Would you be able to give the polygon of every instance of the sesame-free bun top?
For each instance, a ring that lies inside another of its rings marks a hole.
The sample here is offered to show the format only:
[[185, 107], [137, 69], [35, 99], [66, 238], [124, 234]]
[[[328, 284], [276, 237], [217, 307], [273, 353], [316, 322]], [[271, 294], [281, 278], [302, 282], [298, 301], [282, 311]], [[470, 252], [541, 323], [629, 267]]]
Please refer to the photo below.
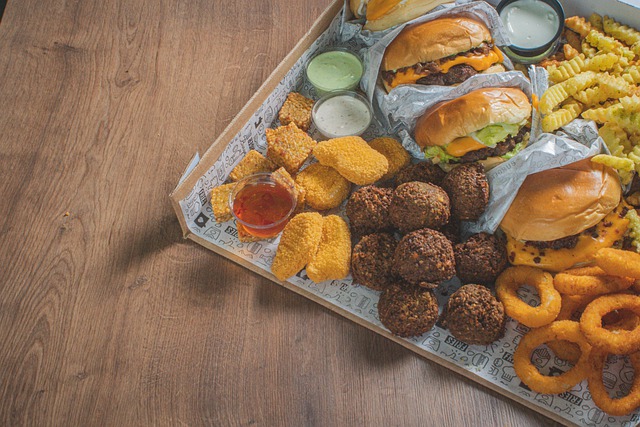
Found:
[[525, 180], [500, 225], [503, 230], [512, 237], [519, 240], [550, 241], [577, 234], [597, 224], [621, 202], [621, 188], [617, 173], [611, 168], [586, 159], [558, 168], [554, 168], [530, 175]]
[[402, 30], [386, 49], [382, 62], [383, 71], [393, 71], [419, 63], [432, 61], [467, 51], [478, 46], [484, 42], [492, 40], [490, 31], [483, 23], [464, 17], [443, 18], [423, 23], [410, 25]]
[[531, 116], [531, 104], [525, 93], [516, 88], [485, 88], [476, 90], [455, 99], [437, 104], [425, 112], [416, 122], [415, 135], [415, 140], [421, 147], [436, 146], [445, 146], [457, 138], [466, 136], [491, 124], [504, 123], [511, 124], [520, 123]]

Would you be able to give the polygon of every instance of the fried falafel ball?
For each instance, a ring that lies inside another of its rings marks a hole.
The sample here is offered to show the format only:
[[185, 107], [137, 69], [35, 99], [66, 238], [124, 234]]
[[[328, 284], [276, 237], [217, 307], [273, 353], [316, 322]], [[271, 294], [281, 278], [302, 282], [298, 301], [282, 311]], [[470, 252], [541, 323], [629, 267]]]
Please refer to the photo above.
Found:
[[451, 211], [453, 216], [459, 220], [466, 221], [476, 221], [486, 209], [489, 199], [489, 186], [483, 166], [477, 163], [467, 163], [456, 167], [446, 174], [442, 182], [442, 187], [449, 195], [451, 202]]
[[405, 283], [392, 283], [381, 295], [377, 306], [380, 322], [395, 335], [402, 337], [419, 336], [432, 329], [438, 318], [438, 302], [432, 291]]
[[391, 234], [385, 233], [375, 233], [364, 236], [355, 246], [352, 253], [351, 266], [353, 281], [374, 290], [382, 290], [388, 287], [394, 276], [392, 272], [393, 258], [394, 252], [397, 245], [397, 241]]
[[444, 234], [451, 243], [454, 244], [460, 243], [461, 239], [461, 225], [460, 221], [452, 217], [451, 216], [449, 222], [438, 230], [439, 231]]
[[506, 319], [503, 304], [494, 297], [489, 289], [481, 285], [469, 284], [461, 287], [451, 295], [443, 311], [441, 324], [457, 339], [471, 345], [488, 345], [504, 336]]
[[394, 254], [394, 271], [409, 283], [433, 289], [439, 283], [451, 279], [455, 274], [455, 260], [451, 243], [443, 234], [435, 230], [424, 228], [405, 235], [399, 242]]
[[486, 233], [480, 233], [471, 236], [466, 242], [454, 245], [454, 252], [457, 274], [458, 278], [464, 283], [473, 283], [487, 285], [494, 283], [499, 274], [506, 268], [508, 261], [505, 241], [497, 236]]
[[395, 182], [396, 186], [409, 182], [416, 181], [434, 184], [440, 186], [445, 173], [440, 167], [432, 163], [423, 161], [419, 163], [409, 165], [400, 170], [395, 177]]
[[346, 214], [349, 219], [351, 229], [354, 234], [359, 235], [364, 235], [390, 228], [391, 224], [389, 218], [389, 207], [393, 193], [393, 189], [387, 188], [383, 188], [371, 185], [360, 188], [351, 195], [346, 205]]
[[423, 228], [431, 228], [436, 229], [442, 227], [449, 221], [450, 213], [450, 204], [449, 197], [443, 189], [433, 184], [414, 181], [400, 185], [396, 188], [393, 195], [389, 209], [389, 216], [392, 224], [404, 233]]

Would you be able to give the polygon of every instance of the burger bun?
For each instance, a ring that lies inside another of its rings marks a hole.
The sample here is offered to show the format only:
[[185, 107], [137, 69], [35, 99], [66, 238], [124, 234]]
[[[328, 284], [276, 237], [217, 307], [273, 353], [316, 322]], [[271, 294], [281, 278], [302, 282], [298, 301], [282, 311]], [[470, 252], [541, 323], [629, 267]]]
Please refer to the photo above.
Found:
[[586, 159], [558, 168], [554, 168], [530, 175], [526, 178], [501, 223], [500, 227], [514, 239], [525, 241], [550, 241], [577, 234], [597, 224], [620, 203], [622, 191], [617, 173], [610, 167]]
[[385, 50], [382, 62], [382, 70], [387, 71], [393, 71], [420, 63], [429, 62], [467, 51], [487, 41], [491, 41], [492, 37], [488, 28], [481, 22], [465, 17], [455, 17], [453, 18], [442, 18], [422, 23], [410, 25], [404, 28]]

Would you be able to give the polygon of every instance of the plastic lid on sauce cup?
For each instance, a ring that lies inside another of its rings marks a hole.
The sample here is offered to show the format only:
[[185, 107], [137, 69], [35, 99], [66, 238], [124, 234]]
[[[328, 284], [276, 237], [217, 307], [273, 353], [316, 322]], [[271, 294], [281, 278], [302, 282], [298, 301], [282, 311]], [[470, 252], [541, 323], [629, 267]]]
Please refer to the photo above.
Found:
[[[229, 196], [229, 205], [231, 212], [239, 227], [241, 226], [248, 233], [256, 237], [265, 238], [269, 238], [274, 237], [279, 234], [288, 222], [296, 208], [297, 204], [297, 198], [294, 187], [275, 178], [272, 173], [256, 173], [243, 178], [237, 182]], [[283, 211], [280, 218], [265, 224], [259, 224], [251, 221], [238, 215], [235, 204], [240, 193], [251, 186], [257, 187], [261, 185], [274, 188], [279, 186], [284, 190], [282, 195], [286, 194], [288, 200], [291, 204], [290, 209]]]
[[[564, 22], [565, 16], [563, 8], [558, 0], [502, 0], [496, 8], [505, 27], [508, 27], [508, 18], [504, 12], [505, 8], [516, 3], [521, 3], [524, 5], [532, 5], [536, 3], [543, 3], [549, 6], [555, 14], [558, 22], [558, 26], [550, 39], [537, 45], [524, 46], [520, 46], [514, 43], [504, 49], [508, 56], [517, 62], [528, 63], [532, 63], [537, 62], [552, 54], [557, 46], [564, 29]], [[539, 34], [540, 29], [535, 24], [528, 27]], [[518, 26], [518, 30], [525, 31], [527, 27]]]
[[373, 119], [373, 111], [370, 103], [364, 96], [354, 91], [335, 91], [328, 94], [323, 97], [315, 103], [312, 109], [312, 119], [317, 129], [325, 136], [329, 138], [334, 138], [348, 136], [358, 136], [365, 132], [369, 127]]
[[358, 86], [364, 72], [364, 64], [358, 55], [344, 48], [336, 48], [324, 50], [313, 57], [306, 65], [305, 71], [308, 80], [320, 95], [333, 91], [342, 90], [353, 90]]

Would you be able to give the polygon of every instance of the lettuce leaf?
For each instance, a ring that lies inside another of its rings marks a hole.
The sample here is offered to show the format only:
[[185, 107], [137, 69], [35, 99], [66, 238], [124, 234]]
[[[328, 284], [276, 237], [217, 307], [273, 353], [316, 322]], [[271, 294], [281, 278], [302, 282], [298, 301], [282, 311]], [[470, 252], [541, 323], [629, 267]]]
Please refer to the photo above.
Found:
[[[493, 148], [500, 142], [504, 141], [509, 136], [516, 136], [526, 121], [519, 124], [510, 124], [500, 123], [487, 126], [480, 130], [470, 134], [472, 138], [486, 146]], [[427, 147], [424, 152], [427, 159], [431, 159], [435, 163], [445, 163], [458, 162], [460, 158], [447, 154], [446, 147], [436, 146], [431, 147]], [[500, 157], [506, 160], [511, 158], [528, 145], [529, 135], [527, 134], [523, 140], [514, 147], [514, 149]]]
[[531, 136], [527, 133], [521, 142], [517, 143], [514, 148], [514, 149], [502, 156], [501, 157], [502, 159], [507, 160], [511, 159], [513, 157], [528, 145], [529, 141], [529, 136]]
[[451, 155], [446, 152], [442, 147], [438, 146], [434, 146], [425, 148], [425, 155], [426, 159], [431, 159], [433, 163], [443, 163], [456, 162], [459, 158]]
[[489, 147], [495, 147], [500, 142], [504, 140], [509, 136], [516, 136], [522, 124], [513, 124], [500, 123], [489, 125], [468, 135], [477, 141]]

